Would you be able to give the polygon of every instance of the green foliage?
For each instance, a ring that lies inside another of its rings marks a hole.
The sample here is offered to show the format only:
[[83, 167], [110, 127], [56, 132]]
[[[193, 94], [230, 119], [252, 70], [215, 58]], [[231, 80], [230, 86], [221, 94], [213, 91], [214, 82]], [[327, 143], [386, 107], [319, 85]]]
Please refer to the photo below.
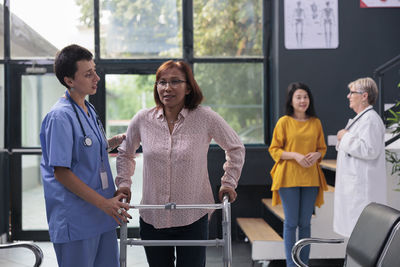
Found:
[[103, 38], [102, 54], [108, 57], [128, 58], [137, 57], [180, 57], [182, 49], [181, 1], [151, 0], [109, 0], [103, 2], [102, 9], [103, 12], [109, 12], [111, 15], [105, 30], [106, 34]]
[[106, 75], [106, 100], [107, 104], [106, 119], [109, 123], [107, 125], [107, 134], [110, 136], [126, 131], [126, 126], [122, 123], [115, 125], [108, 125], [115, 121], [129, 121], [140, 109], [154, 107], [153, 87], [155, 78], [155, 75]]
[[[182, 57], [182, 0], [100, 0], [101, 19], [100, 28], [101, 36], [100, 41], [101, 57], [106, 58], [123, 58]], [[263, 0], [193, 0], [193, 47], [195, 57], [262, 57], [262, 10]], [[194, 65], [194, 73], [205, 97], [204, 105], [209, 105], [217, 112], [238, 132], [248, 133], [251, 129], [257, 129], [257, 135], [250, 140], [246, 139], [251, 143], [263, 142], [263, 135], [262, 131], [263, 117], [263, 63], [199, 63]], [[154, 101], [151, 95], [155, 76], [135, 76], [119, 75], [118, 82], [116, 78], [110, 83], [106, 77], [107, 103], [107, 120], [129, 120], [140, 108], [154, 106]], [[75, 0], [80, 7], [81, 13], [80, 23], [89, 26], [93, 25], [93, 0]]]
[[80, 22], [84, 25], [90, 27], [94, 27], [94, 1], [92, 0], [75, 0], [75, 2], [80, 8], [81, 15], [79, 19]]
[[[204, 105], [210, 106], [224, 118], [237, 132], [255, 125], [262, 125], [263, 120], [262, 115], [262, 94], [263, 90], [262, 81], [262, 64], [245, 63], [213, 64], [196, 64], [195, 67], [196, 78], [203, 91], [205, 98]], [[258, 137], [258, 141], [262, 141], [262, 131], [260, 136]]]
[[[392, 116], [393, 117], [390, 117], [386, 118], [388, 128], [392, 129], [391, 132], [394, 135], [400, 134], [400, 111], [395, 111], [394, 109], [399, 107], [400, 105], [400, 101], [398, 101], [395, 106], [388, 110]], [[392, 164], [391, 175], [398, 174], [400, 180], [400, 159], [398, 158], [398, 154], [395, 152], [390, 151], [386, 150], [386, 161]], [[400, 83], [396, 86], [400, 89]], [[400, 191], [399, 187], [398, 189], [394, 189], [397, 191]], [[400, 185], [400, 182], [397, 184]]]
[[[397, 153], [386, 150], [386, 161], [392, 164], [391, 175], [396, 174], [399, 176], [400, 176], [400, 160], [398, 157]], [[400, 190], [398, 187], [397, 189], [393, 189], [396, 191], [400, 191]], [[397, 185], [400, 185], [400, 183], [399, 181]]]
[[262, 1], [258, 0], [198, 0], [194, 0], [194, 48], [196, 56], [216, 56], [220, 57], [227, 56], [262, 56]]
[[388, 110], [391, 113], [392, 117], [390, 117], [386, 118], [386, 119], [388, 123], [388, 128], [395, 126], [391, 133], [394, 135], [400, 133], [400, 111], [397, 111], [397, 112], [392, 109], [397, 108], [400, 106], [400, 101], [396, 103], [396, 104], [394, 107]]

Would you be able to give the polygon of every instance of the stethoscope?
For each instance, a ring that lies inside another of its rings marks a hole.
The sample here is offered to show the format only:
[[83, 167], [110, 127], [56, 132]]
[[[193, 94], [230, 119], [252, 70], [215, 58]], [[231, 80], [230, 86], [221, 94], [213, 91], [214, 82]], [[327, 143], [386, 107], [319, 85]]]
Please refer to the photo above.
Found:
[[[77, 118], [84, 137], [83, 144], [87, 147], [91, 147], [93, 143], [92, 139], [87, 135], [85, 131], [74, 102], [71, 97], [69, 93], [66, 90], [66, 93], [65, 93], [73, 109]], [[104, 128], [99, 118], [98, 114], [96, 110], [92, 104], [86, 101], [85, 102], [90, 106], [88, 107], [92, 108], [95, 113], [97, 123], [102, 133], [102, 135], [105, 141], [107, 141], [107, 140]]]
[[349, 130], [359, 119], [369, 111], [373, 109], [371, 108], [373, 107], [369, 108], [366, 110], [361, 114], [353, 120], [352, 121], [350, 124], [345, 127], [345, 130]]
[[[358, 118], [356, 115], [356, 117], [350, 124], [345, 127], [345, 130], [349, 130], [359, 119], [369, 111], [373, 109], [372, 107], [370, 108], [369, 108], [363, 112], [364, 113], [358, 115]], [[348, 152], [347, 155], [348, 157], [352, 157], [351, 156]]]

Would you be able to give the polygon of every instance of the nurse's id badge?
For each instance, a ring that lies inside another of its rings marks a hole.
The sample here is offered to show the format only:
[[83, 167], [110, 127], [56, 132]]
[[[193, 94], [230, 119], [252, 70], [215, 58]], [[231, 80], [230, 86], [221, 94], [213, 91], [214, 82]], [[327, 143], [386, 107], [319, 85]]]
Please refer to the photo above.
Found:
[[102, 189], [104, 190], [108, 188], [109, 187], [108, 180], [108, 176], [106, 171], [102, 166], [100, 173], [101, 181], [102, 185]]

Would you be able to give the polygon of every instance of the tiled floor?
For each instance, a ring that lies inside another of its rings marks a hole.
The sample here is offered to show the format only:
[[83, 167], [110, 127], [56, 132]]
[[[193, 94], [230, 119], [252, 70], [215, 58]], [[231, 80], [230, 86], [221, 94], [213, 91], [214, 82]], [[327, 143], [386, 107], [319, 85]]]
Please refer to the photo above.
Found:
[[[32, 252], [25, 248], [15, 248], [11, 249], [0, 249], [0, 266], [9, 267], [24, 267], [33, 266], [34, 262], [34, 256]], [[250, 245], [246, 243], [233, 243], [233, 259], [232, 266], [237, 267], [253, 267], [251, 259]], [[127, 267], [144, 267], [148, 266], [146, 260], [143, 247], [132, 246], [128, 246], [127, 250]], [[40, 246], [44, 254], [44, 259], [41, 267], [57, 267], [57, 262], [52, 244], [49, 242], [36, 242], [36, 244]], [[222, 248], [208, 247], [207, 250], [207, 267], [219, 267], [223, 266], [222, 255]]]

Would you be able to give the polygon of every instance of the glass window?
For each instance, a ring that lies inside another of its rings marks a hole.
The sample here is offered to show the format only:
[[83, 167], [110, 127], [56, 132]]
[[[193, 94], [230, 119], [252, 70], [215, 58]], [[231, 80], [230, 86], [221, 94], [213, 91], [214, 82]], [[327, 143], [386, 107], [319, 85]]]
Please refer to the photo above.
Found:
[[[106, 75], [106, 128], [107, 136], [110, 137], [120, 133], [126, 132], [129, 123], [133, 116], [140, 110], [144, 108], [149, 108], [155, 106], [153, 94], [153, 88], [155, 80], [155, 75]], [[132, 198], [131, 203], [137, 204], [141, 202], [142, 192], [143, 168], [143, 159], [142, 154], [137, 154], [135, 160], [136, 160], [135, 173], [132, 177], [132, 184], [131, 188], [132, 192]], [[133, 218], [128, 225], [128, 227], [138, 227], [139, 217], [138, 211], [136, 210], [130, 213]], [[110, 154], [110, 163], [114, 178], [116, 175], [116, 154]]]
[[3, 4], [4, 0], [0, 5], [1, 12], [0, 21], [0, 33], [1, 31], [0, 38], [0, 59], [4, 59], [4, 18], [3, 11], [4, 9]]
[[[141, 153], [136, 155], [135, 160], [136, 162], [134, 175], [132, 176], [131, 195], [131, 205], [136, 204], [140, 204], [142, 197], [143, 170], [143, 156]], [[132, 209], [128, 212], [133, 217], [129, 220], [128, 227], [139, 227], [139, 213], [137, 209]], [[117, 154], [110, 154], [109, 160], [114, 179], [115, 179], [117, 173], [116, 170], [116, 158]]]
[[22, 120], [21, 147], [40, 147], [40, 142], [39, 135], [41, 123], [47, 113], [56, 102], [63, 94], [66, 89], [59, 82], [54, 74], [46, 74], [44, 75], [23, 75], [21, 79], [22, 81], [22, 93], [21, 91], [22, 99], [21, 112]]
[[214, 56], [221, 57], [261, 56], [262, 56], [262, 0], [239, 0], [235, 1], [225, 0], [194, 0], [193, 4], [194, 10], [193, 26], [194, 28], [194, 55], [198, 57]]
[[4, 65], [2, 64], [0, 64], [0, 148], [4, 148], [4, 138], [5, 120], [5, 97], [4, 78]]
[[106, 101], [107, 105], [106, 112], [106, 128], [107, 136], [111, 137], [115, 135], [126, 131], [130, 120], [140, 109], [153, 107], [155, 104], [153, 94], [153, 90], [155, 79], [155, 75], [106, 75]]
[[195, 77], [204, 94], [205, 100], [203, 104], [209, 106], [215, 111], [220, 114], [239, 135], [244, 143], [250, 144], [253, 143], [264, 143], [263, 110], [263, 63], [209, 63], [207, 64], [195, 64]]
[[[26, 0], [19, 0], [10, 2], [11, 18], [11, 58], [54, 58], [56, 52], [65, 46], [73, 43], [81, 45], [94, 52], [93, 7], [93, 1], [81, 0], [42, 0], [38, 1]], [[42, 12], [34, 12], [39, 6]]]
[[141, 1], [129, 0], [123, 1], [102, 1], [100, 9], [100, 30], [101, 58], [134, 58], [175, 57], [182, 57], [181, 0], [143, 0]]
[[43, 189], [40, 171], [40, 165], [41, 155], [23, 155], [22, 158], [22, 230], [48, 230], [47, 218], [46, 214], [44, 194]]

